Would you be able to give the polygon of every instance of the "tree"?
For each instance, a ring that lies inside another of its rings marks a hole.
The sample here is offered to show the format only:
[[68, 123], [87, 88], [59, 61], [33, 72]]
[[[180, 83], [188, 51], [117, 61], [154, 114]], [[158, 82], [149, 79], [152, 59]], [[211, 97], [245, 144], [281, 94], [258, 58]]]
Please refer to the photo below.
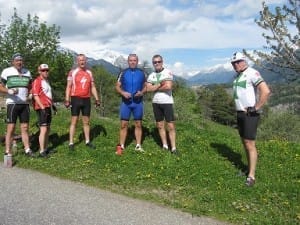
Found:
[[275, 72], [279, 72], [288, 82], [299, 81], [300, 65], [300, 0], [289, 0], [287, 4], [280, 7], [279, 6], [275, 8], [274, 13], [263, 1], [262, 6], [262, 11], [260, 11], [260, 18], [254, 21], [258, 24], [257, 25], [264, 29], [268, 33], [263, 33], [262, 35], [266, 40], [266, 46], [263, 48], [267, 50], [267, 52], [259, 51], [258, 50], [254, 51], [258, 58], [256, 59], [244, 50], [244, 53], [257, 64]]
[[232, 126], [236, 124], [235, 111], [234, 102], [231, 95], [228, 93], [223, 85], [213, 85], [204, 87], [197, 89], [198, 101], [200, 105], [201, 106], [202, 106], [204, 116], [210, 118], [211, 120], [221, 124]]
[[[10, 65], [11, 56], [15, 53], [18, 52], [22, 54], [24, 58], [26, 66], [31, 72], [35, 76], [38, 66], [42, 63], [47, 63], [50, 67], [50, 79], [54, 81], [54, 89], [57, 89], [56, 93], [61, 92], [65, 85], [66, 80], [67, 79], [62, 79], [62, 75], [65, 78], [65, 75], [72, 65], [73, 63], [73, 58], [71, 53], [59, 51], [60, 28], [56, 25], [48, 26], [46, 22], [40, 23], [37, 16], [32, 17], [29, 13], [26, 20], [24, 20], [18, 16], [16, 9], [14, 9], [14, 13], [12, 17], [9, 25], [1, 24], [0, 22], [0, 68], [1, 70]], [[57, 95], [61, 96], [62, 92]]]
[[101, 110], [100, 115], [103, 116], [107, 116], [114, 117], [118, 115], [119, 110], [120, 96], [116, 93], [115, 88], [116, 78], [110, 74], [101, 66], [94, 66], [92, 69], [94, 76], [96, 87], [99, 94], [100, 99], [101, 103]]

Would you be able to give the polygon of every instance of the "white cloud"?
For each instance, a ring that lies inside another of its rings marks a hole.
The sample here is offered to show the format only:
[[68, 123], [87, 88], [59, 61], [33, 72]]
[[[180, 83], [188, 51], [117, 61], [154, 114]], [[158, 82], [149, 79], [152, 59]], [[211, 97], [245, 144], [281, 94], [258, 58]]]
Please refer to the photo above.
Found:
[[[257, 1], [249, 0], [195, 0], [191, 1], [185, 0], [166, 1], [162, 0], [100, 0], [63, 0], [25, 0], [0, 0], [1, 22], [7, 22], [13, 13], [13, 7], [17, 8], [17, 13], [26, 20], [26, 14], [37, 15], [43, 21], [47, 21], [48, 25], [56, 24], [61, 27], [61, 41], [63, 46], [68, 47], [78, 52], [84, 53], [97, 58], [97, 52], [109, 49], [126, 53], [134, 52], [139, 54], [141, 60], [150, 60], [153, 54], [159, 53], [161, 49], [170, 48], [197, 48], [202, 49], [227, 48], [260, 47], [264, 44], [260, 29], [254, 22], [254, 18], [259, 16], [262, 0]], [[176, 65], [173, 61], [174, 69], [186, 71], [188, 66], [186, 62]], [[284, 4], [287, 0], [266, 0], [266, 3]]]

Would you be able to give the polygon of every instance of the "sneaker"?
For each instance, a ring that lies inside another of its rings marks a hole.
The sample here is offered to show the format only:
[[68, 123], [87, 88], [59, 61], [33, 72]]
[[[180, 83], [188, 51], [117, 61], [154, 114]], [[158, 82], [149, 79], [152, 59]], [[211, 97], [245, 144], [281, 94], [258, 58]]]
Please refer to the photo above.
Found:
[[48, 155], [47, 151], [44, 151], [39, 153], [39, 157], [46, 158]]
[[115, 154], [118, 155], [122, 155], [123, 151], [123, 147], [122, 149], [121, 145], [117, 145], [116, 147], [116, 151]]
[[69, 149], [70, 151], [74, 151], [75, 149], [74, 148], [74, 144], [69, 144]]
[[140, 152], [144, 152], [143, 148], [142, 147], [138, 145], [138, 146], [135, 147], [135, 151]]
[[86, 145], [87, 147], [91, 149], [95, 149], [96, 148], [91, 142], [87, 142]]
[[161, 148], [165, 151], [169, 151], [169, 150], [167, 145], [163, 145], [163, 148]]
[[251, 177], [247, 177], [245, 184], [246, 186], [250, 187], [254, 185], [255, 183], [255, 178]]
[[34, 152], [33, 154], [32, 150], [28, 150], [30, 151], [25, 152], [25, 155], [29, 157], [34, 157]]
[[173, 149], [172, 151], [171, 149], [171, 154], [178, 155], [179, 155], [179, 151], [177, 149]]

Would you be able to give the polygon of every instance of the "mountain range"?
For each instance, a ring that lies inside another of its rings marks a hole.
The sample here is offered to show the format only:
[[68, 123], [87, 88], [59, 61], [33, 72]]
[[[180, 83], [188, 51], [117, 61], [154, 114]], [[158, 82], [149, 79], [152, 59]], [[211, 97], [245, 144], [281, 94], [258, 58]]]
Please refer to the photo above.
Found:
[[[225, 84], [232, 83], [236, 74], [236, 73], [232, 68], [228, 68], [228, 67], [227, 63], [226, 65], [218, 65], [214, 67], [207, 71], [202, 71], [187, 79], [186, 83], [190, 86], [206, 85], [213, 84]], [[257, 66], [256, 65], [252, 65], [253, 68], [258, 70], [266, 81], [266, 82], [271, 83], [282, 81], [280, 74], [276, 73], [273, 72]]]
[[[232, 82], [235, 76], [235, 73], [230, 64], [219, 64], [199, 72], [194, 75], [189, 77], [186, 79], [179, 77], [186, 82], [188, 86], [194, 86], [216, 84], [227, 84]], [[114, 51], [106, 50], [99, 54], [101, 59], [95, 59], [88, 56], [88, 64], [90, 67], [98, 65], [103, 66], [107, 71], [113, 75], [117, 75], [121, 70], [127, 67], [127, 56], [123, 54]], [[277, 82], [281, 80], [281, 78], [279, 74], [260, 68], [256, 66], [252, 66], [256, 69], [260, 71], [265, 80], [269, 83]], [[64, 49], [64, 51], [67, 51], [75, 56], [78, 54], [73, 51], [68, 49]], [[175, 73], [176, 78], [177, 77]]]

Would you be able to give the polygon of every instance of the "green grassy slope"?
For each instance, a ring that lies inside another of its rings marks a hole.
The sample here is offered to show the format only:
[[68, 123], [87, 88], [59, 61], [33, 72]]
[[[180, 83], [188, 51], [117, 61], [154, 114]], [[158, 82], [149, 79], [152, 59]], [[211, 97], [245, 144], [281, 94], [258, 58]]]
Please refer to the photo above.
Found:
[[[91, 123], [93, 142], [98, 148], [94, 151], [86, 148], [82, 139], [82, 131], [80, 122], [77, 128], [75, 152], [68, 152], [68, 129], [70, 116], [68, 111], [61, 108], [58, 115], [53, 118], [52, 135], [52, 144], [56, 151], [47, 158], [26, 158], [21, 149], [17, 152], [14, 158], [16, 166], [36, 170], [60, 177], [80, 182], [100, 188], [155, 202], [182, 210], [197, 215], [205, 215], [236, 224], [300, 224], [300, 145], [279, 141], [258, 141], [259, 159], [257, 171], [257, 183], [253, 188], [249, 188], [244, 185], [245, 177], [241, 172], [246, 166], [245, 155], [236, 130], [210, 122], [202, 120], [190, 122], [177, 121], [177, 146], [181, 154], [180, 156], [175, 156], [161, 150], [157, 133], [154, 128], [154, 122], [148, 118], [144, 123], [144, 136], [143, 147], [147, 152], [139, 153], [134, 152], [134, 142], [132, 131], [128, 138], [128, 145], [125, 152], [122, 156], [115, 155], [115, 147], [118, 141], [119, 123], [118, 119], [100, 118], [95, 116], [94, 111]], [[30, 131], [35, 132], [38, 128], [33, 127]], [[35, 142], [32, 147], [37, 147]], [[5, 126], [1, 126], [2, 132]]]

